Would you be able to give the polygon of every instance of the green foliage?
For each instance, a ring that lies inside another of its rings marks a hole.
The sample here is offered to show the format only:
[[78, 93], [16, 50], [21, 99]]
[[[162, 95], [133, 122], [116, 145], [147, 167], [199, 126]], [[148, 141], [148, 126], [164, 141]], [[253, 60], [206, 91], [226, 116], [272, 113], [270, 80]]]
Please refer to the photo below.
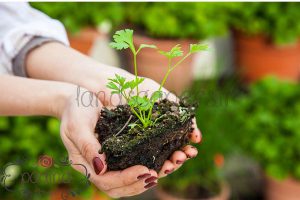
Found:
[[[170, 73], [174, 69], [189, 56], [194, 53], [208, 49], [206, 45], [198, 44], [191, 44], [190, 50], [181, 60], [176, 63], [172, 65], [172, 58], [178, 57], [182, 57], [183, 53], [179, 44], [172, 48], [169, 52], [158, 50], [158, 52], [165, 56], [169, 59], [169, 63], [168, 70], [164, 78], [157, 91], [154, 91], [151, 97], [145, 96], [141, 97], [139, 91], [138, 87], [144, 80], [144, 78], [139, 78], [137, 75], [137, 65], [136, 60], [137, 56], [141, 49], [146, 48], [152, 48], [157, 49], [156, 45], [148, 44], [141, 44], [137, 51], [135, 47], [133, 41], [133, 30], [127, 29], [117, 31], [113, 37], [114, 41], [110, 43], [110, 47], [120, 50], [129, 48], [133, 55], [134, 60], [135, 78], [134, 80], [126, 81], [126, 78], [115, 74], [115, 78], [110, 78], [107, 87], [112, 90], [112, 94], [119, 94], [123, 96], [126, 100], [131, 108], [132, 112], [138, 117], [144, 128], [152, 125], [156, 122], [152, 120], [152, 110], [154, 103], [162, 97], [162, 88], [166, 81]], [[135, 88], [137, 93], [133, 95], [132, 93]]]
[[299, 157], [300, 147], [298, 142], [300, 139], [300, 91], [299, 85], [277, 80], [274, 78], [266, 78], [266, 79], [254, 85], [250, 88], [249, 94], [245, 95], [237, 100], [234, 105], [232, 105], [229, 117], [238, 129], [232, 133], [243, 148], [245, 152], [253, 156], [264, 168], [267, 174], [278, 179], [287, 177], [289, 175], [300, 180], [299, 165], [300, 167]]
[[[62, 182], [71, 181], [68, 184], [73, 191], [82, 191], [82, 196], [91, 190], [82, 188], [85, 186], [82, 181], [85, 177], [68, 166], [64, 167], [59, 165], [54, 165], [50, 168], [45, 168], [39, 165], [38, 166], [39, 157], [45, 155], [52, 157], [55, 163], [60, 163], [63, 159], [67, 157], [67, 153], [61, 140], [59, 132], [60, 132], [59, 121], [53, 118], [39, 117], [0, 117], [0, 167], [2, 172], [4, 166], [10, 163], [15, 163], [19, 160], [25, 160], [20, 166], [20, 174], [17, 174], [17, 179], [13, 181], [10, 187], [13, 191], [12, 192], [6, 191], [1, 182], [0, 189], [0, 193], [1, 199], [24, 199], [26, 198], [35, 200], [48, 199], [48, 195], [52, 189], [57, 187]], [[28, 177], [25, 175], [23, 181], [21, 175], [26, 173], [33, 174], [32, 181], [28, 181]], [[50, 179], [45, 180], [45, 175], [53, 174]], [[3, 178], [1, 173], [0, 179], [2, 182]], [[36, 177], [44, 177], [40, 179]], [[60, 177], [64, 177], [64, 181]]]
[[227, 15], [226, 10], [227, 4], [221, 3], [177, 2], [142, 2], [137, 3], [126, 3], [125, 6], [126, 15], [128, 22], [146, 32], [148, 35], [159, 38], [184, 38], [205, 39], [214, 36], [226, 33], [227, 29], [227, 20], [229, 16]]
[[128, 47], [132, 50], [130, 51], [135, 51], [135, 49], [133, 43], [133, 30], [127, 29], [123, 30], [120, 30], [116, 32], [113, 36], [113, 38], [115, 42], [111, 42], [110, 45], [111, 47], [116, 49], [118, 50], [127, 49]]
[[300, 35], [300, 24], [298, 19], [300, 18], [300, 3], [294, 2], [276, 2], [271, 3], [255, 2], [250, 3], [235, 3], [228, 11], [228, 15], [231, 16], [229, 21], [230, 25], [236, 29], [241, 30], [248, 34], [261, 34], [265, 35], [270, 38], [277, 44], [292, 43], [297, 41]]
[[[234, 129], [231, 125], [231, 120], [228, 116], [229, 109], [229, 105], [232, 104], [238, 93], [235, 82], [229, 81], [219, 85], [216, 80], [211, 80], [209, 81], [198, 81], [193, 84], [193, 86], [187, 94], [194, 101], [199, 104], [196, 113], [197, 123], [201, 130], [203, 137], [203, 139], [200, 145], [196, 145], [198, 152], [198, 156], [188, 161], [178, 170], [160, 181], [160, 184], [166, 189], [174, 193], [179, 197], [183, 195], [189, 195], [189, 191], [199, 191], [199, 188], [205, 188], [211, 195], [218, 194], [220, 189], [219, 184], [224, 180], [222, 167], [217, 167], [215, 161], [215, 155], [224, 155], [226, 163], [226, 156], [231, 152], [235, 151], [236, 145], [232, 142], [231, 133]], [[189, 196], [185, 196], [186, 199]]]
[[47, 2], [49, 3], [41, 2], [32, 2], [31, 5], [45, 13], [51, 17], [60, 20], [71, 33], [73, 33], [80, 30], [81, 28], [89, 26], [96, 27], [103, 22], [110, 22], [113, 28], [119, 25], [123, 22], [124, 18], [124, 12], [123, 7], [121, 3], [107, 2], [106, 3], [102, 2], [101, 3], [97, 2]]

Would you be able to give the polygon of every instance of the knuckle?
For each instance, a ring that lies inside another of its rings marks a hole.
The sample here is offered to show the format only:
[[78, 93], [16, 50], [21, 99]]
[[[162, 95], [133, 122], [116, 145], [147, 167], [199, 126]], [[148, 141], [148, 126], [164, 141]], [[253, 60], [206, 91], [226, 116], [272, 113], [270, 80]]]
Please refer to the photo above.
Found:
[[81, 151], [80, 151], [85, 158], [89, 158], [91, 156], [92, 148], [92, 144], [88, 142], [82, 142]]

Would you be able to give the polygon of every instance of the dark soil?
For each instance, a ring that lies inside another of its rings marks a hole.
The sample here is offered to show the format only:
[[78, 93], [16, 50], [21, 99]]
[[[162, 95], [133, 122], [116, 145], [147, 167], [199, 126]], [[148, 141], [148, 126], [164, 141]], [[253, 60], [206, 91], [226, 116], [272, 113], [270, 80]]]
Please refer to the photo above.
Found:
[[[110, 110], [104, 108], [101, 112], [101, 114], [96, 126], [95, 131], [98, 135], [99, 142], [102, 144], [102, 150], [100, 150], [106, 154], [106, 161], [108, 165], [108, 170], [121, 170], [136, 165], [143, 165], [158, 172], [161, 168], [165, 160], [167, 160], [173, 152], [185, 146], [189, 141], [188, 136], [192, 131], [192, 119], [194, 116], [194, 107], [183, 102], [177, 103], [164, 99], [158, 103], [155, 103], [153, 110], [153, 120], [158, 119], [154, 126], [146, 128], [146, 129], [141, 126], [124, 126], [132, 115], [129, 125], [137, 121], [139, 123], [137, 118], [131, 111], [129, 105], [120, 105], [114, 109]], [[122, 132], [118, 133], [122, 128], [124, 128]]]

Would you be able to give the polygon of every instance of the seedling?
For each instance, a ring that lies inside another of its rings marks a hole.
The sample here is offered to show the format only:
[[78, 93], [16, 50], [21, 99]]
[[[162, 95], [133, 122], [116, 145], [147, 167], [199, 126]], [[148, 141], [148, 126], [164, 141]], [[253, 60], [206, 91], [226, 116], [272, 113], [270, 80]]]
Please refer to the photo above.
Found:
[[[150, 44], [141, 44], [137, 50], [136, 49], [133, 42], [133, 30], [127, 29], [117, 31], [113, 37], [114, 41], [110, 43], [110, 47], [117, 49], [117, 50], [130, 49], [133, 55], [135, 79], [129, 81], [125, 78], [115, 73], [115, 78], [110, 78], [107, 87], [112, 90], [112, 94], [118, 94], [124, 97], [128, 103], [132, 112], [139, 120], [144, 128], [155, 125], [155, 120], [152, 119], [152, 110], [155, 102], [159, 100], [163, 96], [162, 89], [168, 77], [173, 70], [177, 67], [187, 58], [191, 55], [197, 52], [207, 50], [207, 45], [199, 44], [190, 44], [189, 52], [184, 55], [180, 45], [178, 44], [169, 51], [163, 51], [158, 49], [157, 46]], [[139, 91], [139, 85], [144, 82], [144, 78], [138, 77], [137, 56], [140, 51], [145, 48], [157, 49], [158, 53], [164, 55], [168, 60], [168, 69], [159, 87], [151, 96], [146, 95], [141, 97]], [[177, 62], [173, 64], [172, 59], [177, 57], [183, 57]], [[140, 124], [131, 124], [131, 126], [135, 126]]]

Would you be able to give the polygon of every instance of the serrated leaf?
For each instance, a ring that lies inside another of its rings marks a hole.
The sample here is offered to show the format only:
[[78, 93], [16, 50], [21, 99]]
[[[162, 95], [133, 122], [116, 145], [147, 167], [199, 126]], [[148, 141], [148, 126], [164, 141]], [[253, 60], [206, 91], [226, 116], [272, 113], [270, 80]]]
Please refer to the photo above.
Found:
[[119, 74], [115, 74], [117, 80], [121, 87], [123, 86], [126, 80], [126, 78], [118, 75]]
[[196, 53], [196, 52], [208, 50], [208, 45], [204, 44], [190, 44], [190, 53]]
[[141, 44], [137, 52], [138, 52], [142, 49], [144, 48], [148, 48], [157, 49], [157, 46], [153, 45], [145, 44]]
[[109, 82], [107, 85], [108, 88], [111, 89], [115, 90], [119, 90], [118, 86], [113, 82]]
[[155, 102], [162, 97], [162, 91], [155, 91], [152, 95], [150, 99], [152, 102]]
[[130, 48], [133, 52], [134, 51], [133, 38], [133, 30], [127, 29], [123, 30], [120, 30], [116, 32], [113, 36], [114, 41], [110, 43], [110, 45], [111, 47], [116, 49], [119, 50]]
[[142, 44], [141, 44], [139, 48], [141, 49], [144, 48], [152, 48], [156, 49], [158, 47], [156, 45]]
[[177, 45], [173, 47], [170, 51], [166, 52], [168, 51], [159, 51], [159, 53], [169, 58], [169, 59], [182, 56], [183, 54], [183, 50], [182, 52], [181, 47], [178, 43]]

